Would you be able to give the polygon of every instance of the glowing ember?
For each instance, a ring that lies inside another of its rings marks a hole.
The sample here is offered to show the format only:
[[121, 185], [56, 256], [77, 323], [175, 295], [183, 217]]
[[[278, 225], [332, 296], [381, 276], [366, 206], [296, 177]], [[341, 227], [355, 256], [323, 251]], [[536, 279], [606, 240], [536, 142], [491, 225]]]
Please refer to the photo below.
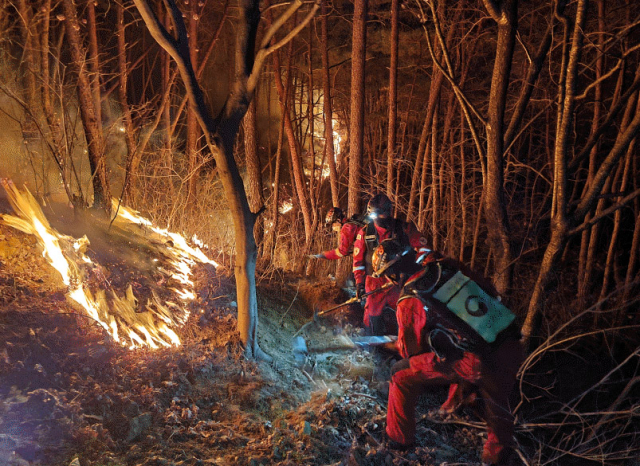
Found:
[[[145, 346], [155, 348], [180, 344], [180, 339], [173, 329], [184, 324], [190, 315], [186, 305], [195, 298], [194, 285], [191, 279], [192, 267], [197, 263], [218, 264], [211, 260], [198, 248], [192, 248], [182, 236], [156, 227], [136, 212], [123, 206], [113, 205], [118, 216], [104, 229], [115, 237], [126, 238], [128, 244], [142, 245], [144, 262], [140, 264], [141, 276], [147, 276], [146, 285], [134, 284], [148, 291], [145, 303], [139, 302], [140, 292], [137, 297], [131, 283], [119, 292], [111, 285], [107, 268], [93, 261], [86, 253], [90, 245], [87, 236], [78, 239], [61, 234], [52, 228], [37, 202], [28, 191], [20, 192], [11, 181], [1, 180], [17, 216], [0, 215], [0, 221], [7, 225], [36, 236], [43, 249], [43, 254], [54, 268], [60, 273], [63, 282], [68, 288], [67, 296], [77, 303], [117, 341], [132, 348]], [[137, 266], [140, 261], [139, 257], [132, 262]]]

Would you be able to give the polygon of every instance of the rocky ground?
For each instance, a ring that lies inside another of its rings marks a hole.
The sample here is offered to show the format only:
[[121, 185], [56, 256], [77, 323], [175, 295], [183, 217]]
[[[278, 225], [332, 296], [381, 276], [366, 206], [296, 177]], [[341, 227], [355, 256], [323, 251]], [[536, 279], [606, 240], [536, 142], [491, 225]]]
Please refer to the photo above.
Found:
[[38, 465], [90, 466], [147, 465], [479, 465], [478, 457], [485, 432], [481, 421], [470, 412], [444, 419], [436, 411], [445, 396], [445, 387], [427, 394], [419, 408], [418, 445], [405, 453], [388, 449], [383, 442], [389, 369], [395, 359], [392, 353], [352, 348], [348, 337], [358, 334], [361, 315], [356, 307], [307, 326], [302, 334], [308, 351], [294, 351], [293, 336], [310, 319], [314, 309], [325, 309], [350, 297], [329, 281], [312, 283], [295, 276], [273, 274], [258, 284], [260, 318], [259, 337], [261, 347], [275, 359], [272, 364], [245, 361], [236, 328], [236, 309], [233, 278], [227, 269], [199, 268], [196, 274], [198, 296], [188, 323], [178, 331], [183, 345], [167, 349], [127, 349], [115, 343], [75, 305], [65, 298], [64, 288], [56, 272], [46, 263], [34, 238], [0, 224], [0, 464], [15, 466]]

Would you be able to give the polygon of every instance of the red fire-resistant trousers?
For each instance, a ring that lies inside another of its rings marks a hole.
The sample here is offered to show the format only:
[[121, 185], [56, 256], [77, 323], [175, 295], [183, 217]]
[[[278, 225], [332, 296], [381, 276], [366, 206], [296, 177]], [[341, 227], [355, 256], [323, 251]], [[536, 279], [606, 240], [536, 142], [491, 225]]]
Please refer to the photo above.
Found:
[[[388, 306], [395, 310], [400, 294], [400, 289], [396, 284], [386, 289], [377, 293], [367, 296], [365, 304], [364, 325], [370, 335], [384, 335], [384, 328], [380, 322], [385, 306]], [[387, 282], [386, 277], [375, 278], [371, 276], [366, 276], [365, 281], [365, 291], [370, 292], [384, 286]]]
[[415, 442], [415, 432], [416, 428], [415, 409], [420, 393], [430, 385], [467, 381], [477, 385], [485, 407], [488, 437], [483, 449], [482, 461], [491, 464], [501, 464], [501, 451], [513, 445], [513, 418], [508, 403], [509, 395], [514, 385], [517, 371], [523, 359], [523, 352], [519, 341], [509, 338], [497, 348], [483, 356], [482, 360], [475, 354], [468, 352], [459, 360], [451, 364], [438, 362], [434, 353], [424, 353], [410, 358], [410, 368], [396, 372], [392, 378], [389, 394], [386, 432], [390, 439], [402, 445], [410, 445]]

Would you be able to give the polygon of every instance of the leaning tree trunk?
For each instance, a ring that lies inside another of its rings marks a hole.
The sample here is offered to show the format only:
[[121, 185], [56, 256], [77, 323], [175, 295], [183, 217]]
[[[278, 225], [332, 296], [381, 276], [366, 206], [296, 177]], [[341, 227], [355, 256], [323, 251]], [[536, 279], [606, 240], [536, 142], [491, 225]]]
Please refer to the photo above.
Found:
[[255, 42], [260, 19], [259, 0], [238, 0], [240, 16], [236, 45], [236, 66], [235, 81], [224, 105], [215, 120], [211, 117], [191, 63], [186, 28], [180, 11], [172, 0], [165, 0], [165, 4], [170, 8], [179, 39], [174, 39], [158, 20], [146, 0], [133, 0], [151, 34], [161, 47], [170, 53], [176, 62], [207, 143], [209, 149], [215, 158], [218, 171], [233, 220], [236, 242], [235, 275], [237, 290], [238, 314], [238, 329], [248, 357], [272, 360], [259, 348], [257, 337], [258, 318], [255, 273], [257, 250], [253, 232], [256, 216], [250, 209], [243, 183], [233, 153], [235, 142], [241, 121], [255, 92], [261, 69], [267, 56], [295, 36], [311, 19], [319, 7], [314, 6], [302, 22], [297, 26], [280, 43], [269, 45], [278, 28], [288, 20], [303, 4], [300, 0], [295, 1], [265, 34], [265, 38], [256, 53]]
[[529, 304], [529, 308], [522, 329], [523, 338], [527, 343], [537, 330], [539, 314], [544, 302], [544, 296], [552, 277], [552, 272], [562, 253], [567, 241], [567, 235], [570, 227], [567, 212], [567, 152], [569, 148], [569, 138], [572, 125], [573, 111], [575, 104], [575, 98], [577, 71], [583, 40], [583, 28], [586, 16], [587, 0], [580, 0], [578, 6], [570, 51], [566, 65], [566, 69], [564, 85], [559, 87], [559, 94], [565, 96], [559, 103], [557, 129], [554, 151], [553, 206], [551, 217], [551, 237], [546, 249]]
[[[423, 161], [426, 157], [425, 152], [428, 148], [428, 140], [436, 106], [441, 92], [444, 76], [434, 65], [433, 70], [434, 78], [431, 80], [426, 114], [416, 156], [415, 164], [413, 168], [411, 185], [407, 216], [407, 221], [414, 221], [414, 214], [413, 214], [416, 195], [419, 191], [418, 187], [419, 177], [422, 172], [422, 165]], [[418, 214], [420, 213], [420, 209], [418, 209]]]
[[293, 125], [290, 114], [289, 107], [284, 103], [288, 99], [285, 93], [285, 88], [281, 76], [281, 68], [278, 54], [273, 54], [274, 67], [276, 71], [274, 76], [284, 123], [284, 127], [289, 147], [291, 169], [294, 180], [295, 189], [303, 217], [305, 236], [305, 244], [309, 246], [312, 234], [312, 222], [311, 207], [307, 185], [307, 181], [304, 172]]

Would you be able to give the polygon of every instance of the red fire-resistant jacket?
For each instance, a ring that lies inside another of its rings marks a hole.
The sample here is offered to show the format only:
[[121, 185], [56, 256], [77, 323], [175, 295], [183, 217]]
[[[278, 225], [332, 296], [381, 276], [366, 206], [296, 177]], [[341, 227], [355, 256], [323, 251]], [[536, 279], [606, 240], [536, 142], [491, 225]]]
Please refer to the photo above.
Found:
[[339, 244], [337, 248], [323, 252], [322, 255], [325, 259], [332, 260], [336, 260], [349, 255], [352, 253], [354, 244], [358, 231], [361, 227], [355, 223], [347, 221], [347, 222], [343, 224], [339, 233]]
[[[366, 233], [366, 226], [359, 230], [354, 243], [353, 271], [356, 284], [360, 284], [365, 282], [368, 256], [367, 245], [365, 237]], [[402, 230], [411, 247], [416, 250], [419, 257], [430, 252], [427, 240], [417, 229], [412, 222], [402, 222]], [[385, 239], [392, 238], [395, 230], [382, 228], [374, 224], [378, 237], [378, 243]], [[402, 237], [397, 239], [403, 241]], [[382, 284], [386, 281], [382, 279]]]

